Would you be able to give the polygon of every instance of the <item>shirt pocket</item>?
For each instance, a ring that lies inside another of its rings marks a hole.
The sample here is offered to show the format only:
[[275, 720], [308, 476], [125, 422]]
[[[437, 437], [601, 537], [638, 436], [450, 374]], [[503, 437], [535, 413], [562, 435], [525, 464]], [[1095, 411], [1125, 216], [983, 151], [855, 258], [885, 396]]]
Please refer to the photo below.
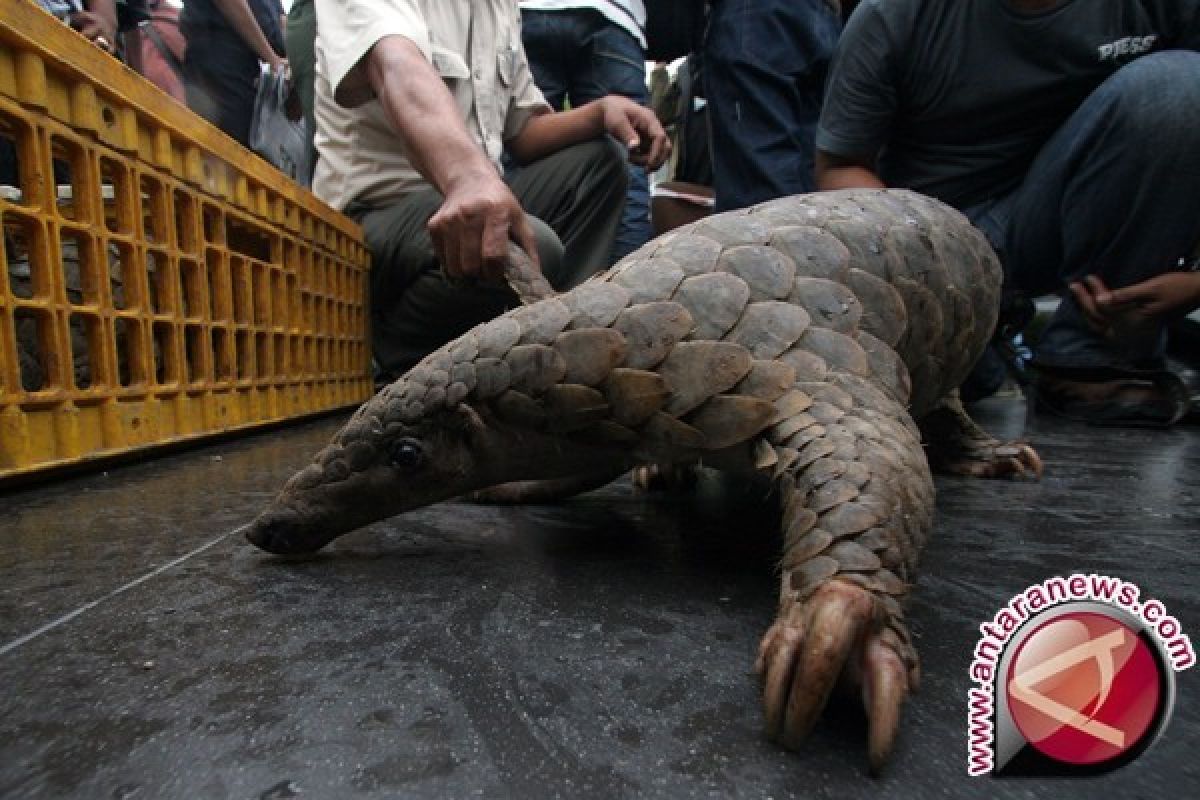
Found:
[[455, 51], [435, 45], [431, 48], [432, 64], [434, 68], [446, 83], [451, 84], [469, 79], [470, 71], [464, 59]]
[[512, 88], [517, 68], [518, 51], [514, 44], [500, 46], [497, 53], [497, 71], [499, 79], [504, 87]]

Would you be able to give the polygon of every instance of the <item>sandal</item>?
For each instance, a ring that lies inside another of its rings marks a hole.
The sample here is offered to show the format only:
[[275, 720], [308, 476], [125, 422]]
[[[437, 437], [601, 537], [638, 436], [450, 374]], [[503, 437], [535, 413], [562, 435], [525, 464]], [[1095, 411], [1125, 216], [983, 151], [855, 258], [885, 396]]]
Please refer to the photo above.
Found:
[[1189, 413], [1191, 401], [1189, 388], [1176, 374], [1165, 370], [1136, 371], [1102, 367], [1096, 368], [1040, 369], [1034, 390], [1037, 406], [1063, 418], [1104, 426], [1168, 427], [1178, 422]]

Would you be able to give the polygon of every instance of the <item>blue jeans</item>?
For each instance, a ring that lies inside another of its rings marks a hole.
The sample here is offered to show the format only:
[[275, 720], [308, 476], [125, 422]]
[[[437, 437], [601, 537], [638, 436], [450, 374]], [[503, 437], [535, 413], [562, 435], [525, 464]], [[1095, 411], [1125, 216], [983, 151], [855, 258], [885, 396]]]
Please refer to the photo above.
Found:
[[737, 209], [782, 196], [814, 191], [815, 132], [829, 65], [842, 24], [828, 0], [715, 0], [711, 7], [705, 44], [704, 85], [711, 125], [714, 184], [717, 211]]
[[[535, 81], [552, 107], [561, 111], [568, 101], [575, 108], [610, 94], [624, 95], [645, 106], [648, 102], [643, 49], [633, 36], [598, 12], [590, 9], [566, 9], [551, 11], [522, 11], [522, 39]], [[625, 205], [611, 255], [613, 263], [645, 243], [653, 236], [649, 212], [648, 178], [643, 167], [628, 164], [629, 179]]]
[[[1200, 213], [1195, 206], [1200, 195], [1200, 52], [1168, 51], [1141, 57], [1112, 74], [1084, 102], [1042, 148], [1020, 186], [1008, 195], [965, 210], [1001, 255], [1009, 287], [1035, 295], [1059, 291], [1068, 283], [1096, 273], [1111, 289], [1135, 284], [1170, 270], [1200, 242]], [[1165, 338], [1163, 331], [1136, 341], [1111, 341], [1091, 331], [1069, 291], [1043, 333], [1035, 353], [1035, 362], [1047, 368], [1160, 368]]]

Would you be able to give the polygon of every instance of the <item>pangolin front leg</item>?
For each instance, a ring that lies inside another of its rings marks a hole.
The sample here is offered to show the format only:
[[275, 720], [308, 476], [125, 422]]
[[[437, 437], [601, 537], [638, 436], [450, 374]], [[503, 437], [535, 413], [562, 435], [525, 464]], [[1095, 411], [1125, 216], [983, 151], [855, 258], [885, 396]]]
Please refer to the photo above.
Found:
[[902, 704], [919, 679], [918, 660], [905, 622], [903, 606], [919, 552], [930, 528], [933, 506], [933, 485], [916, 431], [898, 417], [856, 408], [823, 425], [815, 422], [775, 446], [783, 464], [792, 462], [777, 476], [784, 503], [780, 603], [776, 620], [761, 642], [756, 668], [764, 682], [763, 697], [768, 736], [790, 749], [798, 749], [818, 718], [836, 684], [843, 683], [859, 691], [868, 719], [868, 753], [871, 770], [878, 773], [893, 747]]
[[474, 492], [465, 497], [472, 502], [495, 505], [546, 504], [558, 502], [605, 486], [618, 478], [623, 470], [617, 472], [602, 470], [597, 472], [563, 478], [543, 480], [517, 481], [501, 484]]

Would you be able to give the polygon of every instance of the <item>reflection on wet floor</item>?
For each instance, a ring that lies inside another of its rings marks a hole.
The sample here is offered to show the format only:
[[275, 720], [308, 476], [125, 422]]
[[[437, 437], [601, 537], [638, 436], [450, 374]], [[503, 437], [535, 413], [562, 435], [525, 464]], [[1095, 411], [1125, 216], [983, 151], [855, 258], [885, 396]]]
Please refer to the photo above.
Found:
[[775, 607], [777, 542], [770, 499], [748, 487], [706, 478], [695, 495], [639, 496], [625, 481], [556, 506], [499, 508], [450, 503], [376, 524], [305, 560], [268, 558], [231, 534], [339, 425], [336, 418], [0, 496], [0, 770], [0, 797], [709, 797], [991, 796], [995, 797], [1192, 796], [1200, 792], [1200, 771], [1191, 753], [1200, 725], [1194, 674], [1180, 675], [1179, 702], [1165, 737], [1137, 762], [1105, 778], [1074, 782], [969, 780], [965, 773], [967, 668], [979, 624], [1021, 588], [1055, 574], [1092, 570], [1132, 580], [1165, 604], [1194, 635], [1199, 629], [1200, 436], [1195, 427], [1167, 431], [1101, 430], [1025, 415], [1023, 403], [1011, 398], [984, 405], [986, 425], [1009, 436], [1024, 432], [1048, 462], [1040, 484], [939, 479], [939, 518], [912, 604], [911, 620], [924, 663], [924, 687], [907, 708], [899, 750], [882, 781], [866, 778], [861, 712], [837, 702], [800, 756], [781, 752], [764, 740], [751, 658]]

